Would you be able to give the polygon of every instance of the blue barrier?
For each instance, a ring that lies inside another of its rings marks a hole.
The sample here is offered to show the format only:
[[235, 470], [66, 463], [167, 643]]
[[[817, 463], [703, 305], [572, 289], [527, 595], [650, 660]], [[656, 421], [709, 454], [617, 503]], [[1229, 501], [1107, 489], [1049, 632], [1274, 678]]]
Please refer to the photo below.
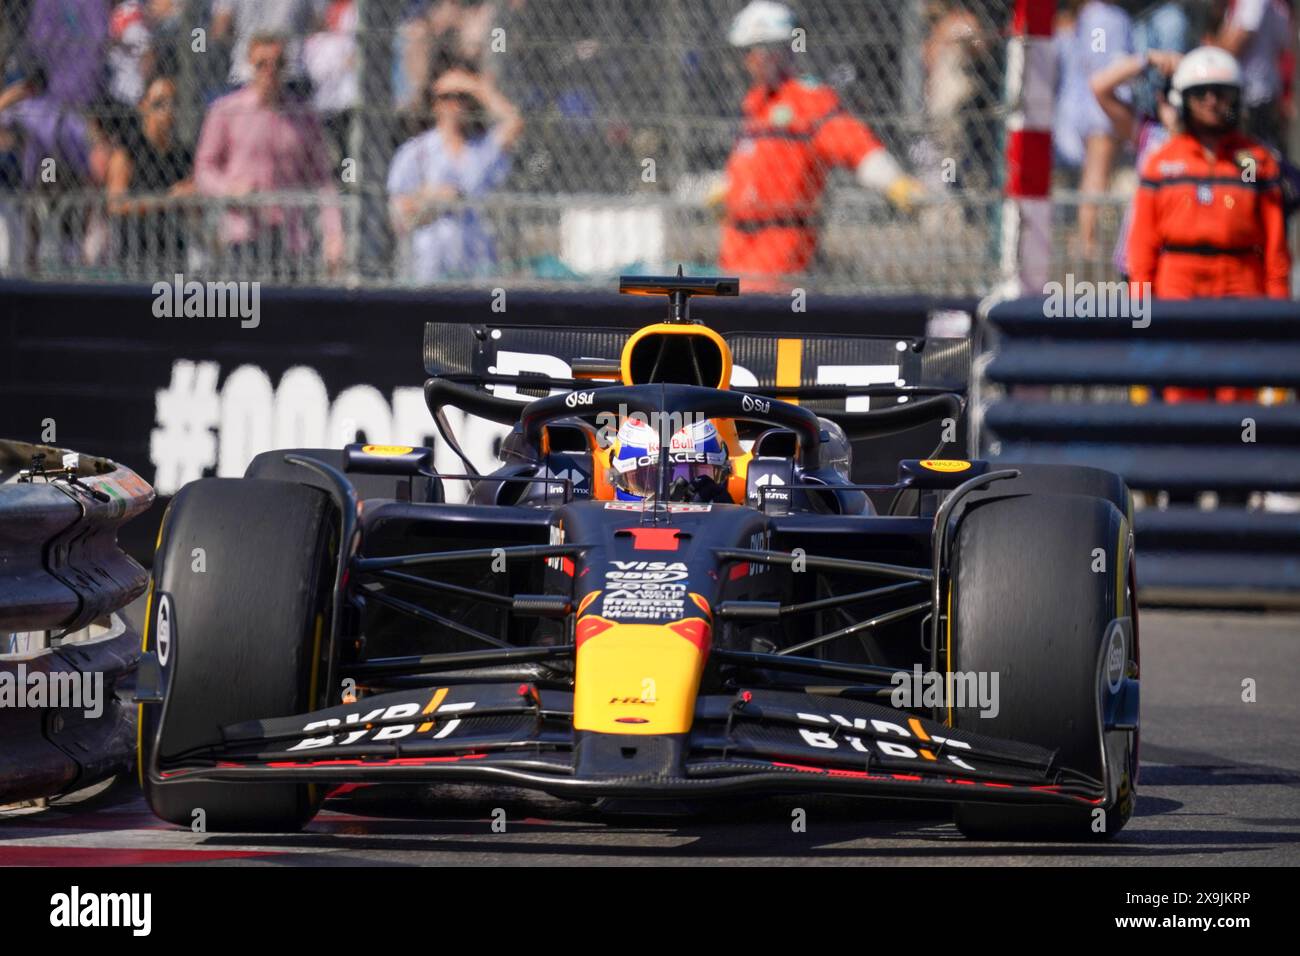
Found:
[[985, 425], [1005, 441], [1053, 442], [1066, 438], [1073, 441], [1098, 442], [1176, 442], [1186, 445], [1212, 445], [1239, 442], [1247, 420], [1254, 422], [1257, 445], [1300, 448], [1300, 404], [1264, 406], [1249, 403], [1117, 404], [1062, 404], [1004, 399], [986, 409]]
[[[1178, 342], [1150, 337], [1144, 341], [1122, 342], [1057, 341], [1040, 339], [1008, 342], [989, 366], [989, 378], [1004, 384], [1047, 384], [1104, 385], [1151, 384], [1181, 386], [1300, 386], [1300, 342], [1246, 343], [1227, 341]], [[1149, 334], [1150, 330], [1133, 330], [1135, 337]]]
[[[1210, 491], [1241, 498], [1253, 492], [1300, 493], [1300, 405], [1160, 401], [1164, 386], [1300, 389], [1300, 303], [1274, 300], [1152, 301], [1147, 315], [1057, 316], [1044, 296], [997, 303], [981, 314], [974, 442], [991, 461], [1089, 465], [1117, 472], [1137, 491], [1189, 494]], [[1300, 514], [1221, 506], [1217, 511], [1177, 506], [1162, 511], [1148, 506], [1135, 514], [1139, 589], [1147, 602], [1220, 606], [1300, 606]], [[1152, 396], [1149, 404], [1128, 404], [1115, 389], [1099, 394], [1096, 386], [1149, 386]]]

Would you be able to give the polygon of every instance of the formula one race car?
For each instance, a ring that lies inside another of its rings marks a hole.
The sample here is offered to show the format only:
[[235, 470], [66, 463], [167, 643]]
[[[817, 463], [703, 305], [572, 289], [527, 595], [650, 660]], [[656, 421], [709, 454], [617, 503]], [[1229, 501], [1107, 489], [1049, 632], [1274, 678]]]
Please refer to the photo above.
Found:
[[[201, 807], [209, 830], [296, 830], [312, 818], [329, 786], [346, 782], [496, 783], [637, 811], [734, 795], [819, 791], [950, 803], [962, 833], [990, 837], [1087, 838], [1114, 835], [1133, 813], [1138, 753], [1138, 654], [1129, 491], [1118, 476], [1093, 469], [929, 457], [902, 460], [892, 482], [854, 482], [855, 464], [886, 436], [962, 417], [969, 341], [717, 332], [688, 318], [690, 295], [737, 295], [737, 279], [625, 276], [619, 291], [669, 296], [670, 319], [634, 331], [428, 323], [425, 397], [455, 469], [435, 469], [432, 448], [356, 444], [341, 450], [282, 450], [258, 455], [242, 479], [203, 479], [184, 486], [167, 509], [155, 558], [139, 687], [142, 783], [154, 812], [184, 826]], [[451, 427], [447, 409], [506, 427], [497, 470], [480, 474]], [[825, 367], [889, 368], [884, 384], [826, 385]], [[517, 372], [530, 347], [548, 373]]]

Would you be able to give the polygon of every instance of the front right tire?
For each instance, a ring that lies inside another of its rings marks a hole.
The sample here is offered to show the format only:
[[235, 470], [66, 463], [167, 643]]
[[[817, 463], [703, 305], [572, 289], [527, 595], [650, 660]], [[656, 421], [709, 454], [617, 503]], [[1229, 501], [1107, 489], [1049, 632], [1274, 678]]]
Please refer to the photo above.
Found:
[[[979, 707], [952, 708], [953, 725], [959, 728], [1059, 750], [1058, 765], [1102, 780], [1103, 732], [1098, 728], [1098, 659], [1112, 619], [1131, 615], [1130, 568], [1132, 549], [1128, 519], [1109, 500], [1081, 495], [1031, 494], [989, 498], [969, 506], [959, 521], [951, 552], [950, 671], [998, 673], [999, 696], [997, 716], [981, 717]], [[957, 805], [954, 821], [966, 836], [999, 839], [1091, 839], [1114, 836], [1130, 818], [1135, 803], [1136, 731], [1110, 731], [1128, 735], [1122, 761], [1112, 761], [1112, 774], [1119, 774], [1118, 799], [1099, 809], [1088, 805], [1048, 807], [986, 803]], [[1135, 648], [1128, 647], [1127, 660], [1135, 660]]]

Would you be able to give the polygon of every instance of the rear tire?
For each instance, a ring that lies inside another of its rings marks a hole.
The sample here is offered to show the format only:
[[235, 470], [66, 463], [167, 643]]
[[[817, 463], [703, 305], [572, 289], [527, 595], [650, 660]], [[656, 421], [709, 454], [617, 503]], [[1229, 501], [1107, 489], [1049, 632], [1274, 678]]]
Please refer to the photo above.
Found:
[[[160, 748], [164, 756], [220, 741], [219, 728], [230, 723], [305, 713], [323, 704], [321, 635], [327, 634], [329, 598], [333, 584], [332, 525], [328, 497], [317, 489], [285, 481], [248, 479], [202, 479], [184, 486], [169, 505], [155, 558], [146, 649], [160, 651], [158, 616], [167, 612], [169, 638], [177, 653], [161, 666], [167, 701]], [[208, 831], [298, 831], [320, 807], [317, 786], [294, 783], [153, 782], [144, 774], [143, 785], [150, 806], [159, 817], [177, 825], [192, 826], [200, 808]], [[163, 705], [143, 706], [142, 760], [151, 752]], [[201, 547], [203, 571], [197, 569]]]
[[[1130, 577], [1131, 545], [1128, 519], [1107, 500], [1075, 495], [1028, 495], [985, 500], [968, 508], [958, 526], [951, 554], [951, 670], [999, 673], [998, 715], [981, 719], [978, 707], [952, 709], [955, 727], [1060, 750], [1059, 765], [1102, 780], [1101, 737], [1097, 724], [1097, 660], [1111, 620], [1131, 613]], [[1135, 803], [1136, 732], [1128, 737], [1123, 759], [1111, 772], [1119, 775], [1119, 798], [1104, 809], [1104, 827], [1091, 806], [1033, 807], [986, 803], [957, 805], [955, 824], [966, 836], [997, 839], [1093, 839], [1114, 836], [1130, 818]], [[1096, 570], [1099, 555], [1104, 556], [1104, 571]]]

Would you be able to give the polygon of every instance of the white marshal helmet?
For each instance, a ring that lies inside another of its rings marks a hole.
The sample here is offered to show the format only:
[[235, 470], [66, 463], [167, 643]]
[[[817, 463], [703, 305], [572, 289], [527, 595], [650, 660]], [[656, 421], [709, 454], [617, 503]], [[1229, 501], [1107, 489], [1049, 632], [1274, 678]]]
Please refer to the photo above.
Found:
[[797, 24], [793, 11], [787, 6], [774, 0], [754, 0], [742, 9], [732, 21], [728, 36], [729, 43], [736, 47], [749, 47], [762, 44], [788, 43]]
[[1172, 76], [1169, 97], [1169, 103], [1180, 110], [1184, 104], [1184, 92], [1197, 87], [1208, 86], [1230, 86], [1241, 90], [1243, 85], [1242, 71], [1238, 60], [1224, 49], [1212, 46], [1202, 46], [1187, 53], [1180, 61]]

